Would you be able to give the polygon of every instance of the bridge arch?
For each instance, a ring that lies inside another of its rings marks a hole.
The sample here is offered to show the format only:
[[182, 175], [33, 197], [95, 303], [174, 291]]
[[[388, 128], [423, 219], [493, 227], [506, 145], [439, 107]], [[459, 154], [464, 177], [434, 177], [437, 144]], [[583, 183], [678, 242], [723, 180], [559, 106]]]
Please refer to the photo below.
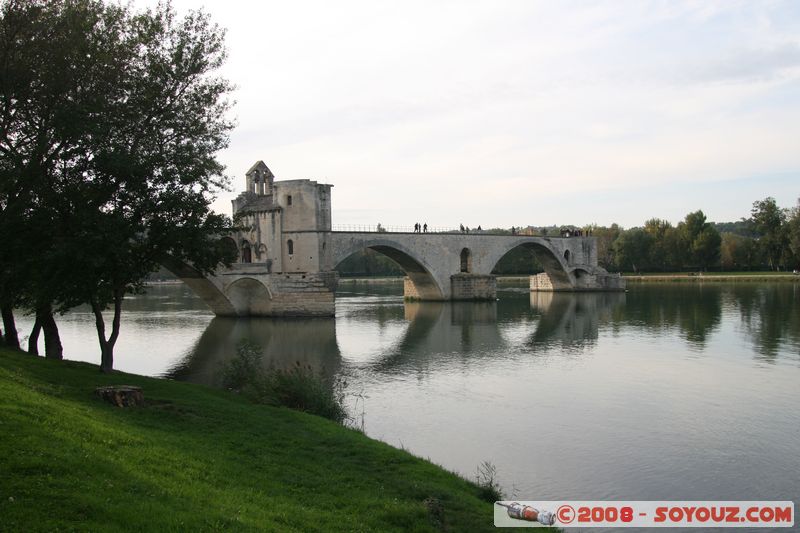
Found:
[[332, 261], [332, 269], [336, 268], [340, 263], [355, 253], [368, 249], [375, 251], [393, 260], [405, 273], [413, 287], [415, 293], [414, 297], [425, 300], [445, 300], [441, 280], [437, 279], [432, 268], [416, 254], [401, 243], [384, 238], [371, 238], [366, 234], [364, 239], [351, 239], [345, 243], [337, 243]]
[[236, 313], [241, 316], [270, 316], [272, 309], [272, 297], [267, 287], [261, 282], [256, 279], [249, 277], [243, 277], [237, 279], [225, 287], [224, 291], [226, 296], [236, 310]]
[[461, 250], [460, 257], [460, 273], [470, 273], [472, 270], [472, 254], [470, 249], [465, 247]]
[[499, 261], [508, 253], [517, 248], [522, 247], [530, 249], [534, 254], [546, 273], [555, 289], [572, 289], [576, 284], [569, 265], [570, 254], [568, 249], [562, 252], [558, 249], [547, 239], [540, 237], [522, 237], [513, 240], [496, 249], [495, 253], [490, 255], [487, 261], [489, 272], [493, 271]]
[[166, 256], [161, 259], [162, 266], [183, 281], [199, 297], [207, 304], [216, 315], [221, 316], [236, 316], [239, 314], [236, 309], [222, 289], [222, 287], [215, 283], [201, 272], [192, 266], [171, 256]]

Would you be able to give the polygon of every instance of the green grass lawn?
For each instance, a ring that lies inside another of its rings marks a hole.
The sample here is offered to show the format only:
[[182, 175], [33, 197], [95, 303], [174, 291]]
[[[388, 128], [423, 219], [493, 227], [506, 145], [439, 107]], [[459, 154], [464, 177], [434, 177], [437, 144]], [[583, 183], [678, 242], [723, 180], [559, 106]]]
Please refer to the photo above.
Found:
[[[214, 530], [321, 531], [492, 531], [492, 505], [479, 498], [479, 487], [422, 459], [324, 419], [287, 409], [252, 404], [233, 393], [195, 385], [120, 373], [101, 375], [95, 365], [68, 361], [58, 362], [0, 349], [0, 531], [109, 531], [116, 530], [159, 531]], [[110, 384], [128, 384], [142, 387], [148, 406], [122, 409], [107, 404], [92, 393], [95, 387]], [[424, 501], [435, 497], [444, 513], [430, 512], [437, 506]]]

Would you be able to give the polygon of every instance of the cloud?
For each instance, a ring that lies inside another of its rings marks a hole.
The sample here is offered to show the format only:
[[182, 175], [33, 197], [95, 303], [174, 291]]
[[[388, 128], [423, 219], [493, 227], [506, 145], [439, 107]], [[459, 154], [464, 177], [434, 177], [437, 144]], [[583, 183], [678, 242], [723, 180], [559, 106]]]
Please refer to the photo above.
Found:
[[[222, 157], [240, 190], [243, 172], [256, 160], [264, 159], [279, 179], [308, 178], [334, 183], [334, 215], [338, 223], [373, 218], [387, 224], [402, 224], [422, 218], [435, 225], [464, 224], [490, 226], [546, 223], [619, 222], [629, 226], [674, 207], [646, 188], [729, 182], [742, 205], [751, 203], [752, 187], [736, 189], [742, 177], [800, 172], [800, 3], [735, 1], [601, 2], [323, 2], [205, 3], [212, 16], [228, 29], [230, 60], [224, 72], [240, 87], [236, 95], [239, 126]], [[624, 210], [598, 206], [596, 197], [633, 190]], [[229, 194], [214, 205], [228, 213]], [[179, 11], [198, 4], [176, 1]]]
[[785, 76], [796, 79], [800, 78], [800, 45], [791, 42], [767, 49], [745, 49], [729, 50], [721, 57], [714, 58], [693, 64], [684, 73], [684, 79], [688, 81], [737, 83], [748, 82], [762, 82], [769, 81]]

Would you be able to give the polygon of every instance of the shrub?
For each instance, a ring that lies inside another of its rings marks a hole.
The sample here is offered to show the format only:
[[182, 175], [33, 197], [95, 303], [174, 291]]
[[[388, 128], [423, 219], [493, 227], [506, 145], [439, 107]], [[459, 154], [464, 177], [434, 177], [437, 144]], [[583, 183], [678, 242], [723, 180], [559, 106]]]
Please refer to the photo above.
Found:
[[299, 361], [287, 369], [270, 369], [265, 371], [261, 362], [262, 353], [258, 346], [248, 341], [242, 341], [237, 347], [237, 354], [226, 368], [224, 376], [226, 387], [243, 393], [258, 403], [291, 408], [324, 417], [344, 424], [349, 418], [344, 407], [344, 384], [341, 380], [328, 378], [321, 372], [317, 372], [309, 365], [302, 365]]
[[497, 480], [497, 470], [494, 464], [489, 461], [484, 461], [478, 465], [476, 475], [476, 483], [479, 488], [479, 497], [485, 501], [492, 502], [499, 501], [503, 499], [502, 491], [499, 483]]

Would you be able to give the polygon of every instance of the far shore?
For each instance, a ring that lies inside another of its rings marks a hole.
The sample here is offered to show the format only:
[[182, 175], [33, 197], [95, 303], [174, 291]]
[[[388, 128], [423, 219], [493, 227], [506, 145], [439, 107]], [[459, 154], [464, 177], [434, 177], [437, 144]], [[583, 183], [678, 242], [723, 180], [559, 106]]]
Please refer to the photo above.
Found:
[[800, 275], [787, 272], [721, 272], [717, 273], [691, 272], [683, 272], [681, 273], [658, 273], [622, 274], [625, 279], [632, 282], [777, 282], [795, 282], [800, 281]]

